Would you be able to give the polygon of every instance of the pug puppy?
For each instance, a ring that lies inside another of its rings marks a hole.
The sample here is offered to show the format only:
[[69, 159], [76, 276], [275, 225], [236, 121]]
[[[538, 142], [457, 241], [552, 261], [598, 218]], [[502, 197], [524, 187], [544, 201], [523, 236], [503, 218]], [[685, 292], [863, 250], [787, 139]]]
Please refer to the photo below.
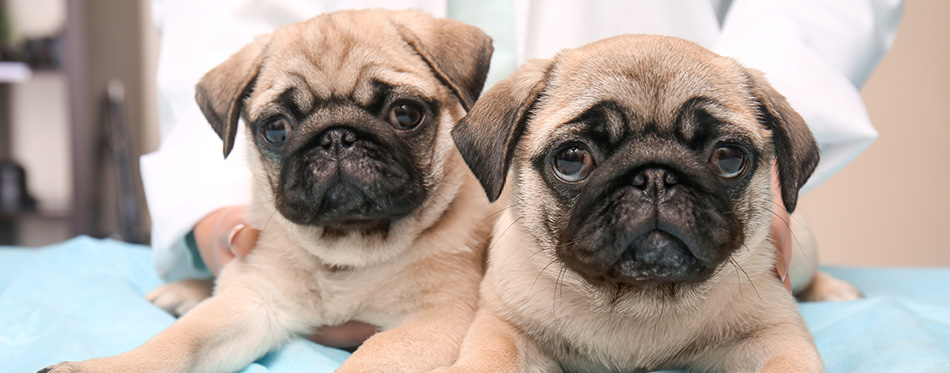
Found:
[[383, 331], [368, 339], [343, 366], [340, 372], [421, 371], [452, 364], [475, 311], [489, 227], [484, 224], [490, 204], [454, 146], [449, 129], [474, 103], [485, 81], [492, 49], [490, 38], [477, 28], [452, 20], [434, 18], [419, 11], [360, 10], [335, 12], [283, 27], [251, 43], [205, 75], [198, 84], [196, 98], [209, 123], [223, 140], [225, 157], [234, 145], [239, 116], [246, 122], [249, 164], [253, 172], [253, 199], [247, 218], [249, 225], [260, 230], [259, 244], [250, 254], [229, 263], [218, 277], [214, 296], [201, 303], [160, 334], [135, 349], [118, 356], [53, 366], [43, 371], [67, 372], [180, 371], [237, 371], [294, 336], [308, 334], [317, 327], [355, 320], [379, 326]]
[[[452, 137], [491, 200], [507, 197], [509, 206], [496, 223], [479, 310], [463, 344], [459, 362], [443, 371], [478, 372], [641, 372], [673, 368], [721, 372], [822, 372], [822, 361], [791, 295], [775, 276], [775, 250], [768, 238], [774, 209], [795, 210], [799, 190], [819, 162], [818, 146], [804, 121], [759, 73], [686, 40], [663, 36], [623, 35], [562, 52], [551, 59], [533, 61], [488, 91], [454, 128]], [[777, 169], [783, 206], [774, 205], [770, 173], [774, 163]], [[510, 168], [509, 187], [502, 192]]]

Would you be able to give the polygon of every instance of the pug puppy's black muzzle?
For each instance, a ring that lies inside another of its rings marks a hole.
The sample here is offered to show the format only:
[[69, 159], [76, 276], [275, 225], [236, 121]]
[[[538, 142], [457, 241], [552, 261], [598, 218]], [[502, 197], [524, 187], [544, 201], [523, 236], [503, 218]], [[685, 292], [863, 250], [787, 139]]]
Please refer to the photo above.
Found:
[[378, 134], [367, 129], [371, 127], [379, 129], [379, 125], [340, 124], [323, 126], [309, 134], [281, 162], [277, 201], [278, 211], [289, 220], [297, 224], [319, 226], [341, 231], [363, 231], [386, 230], [391, 222], [408, 215], [424, 202], [426, 195], [419, 171], [412, 161], [408, 145], [395, 134]]
[[733, 207], [728, 191], [704, 163], [700, 162], [683, 147], [661, 140], [648, 144], [639, 141], [617, 152], [595, 171], [571, 212], [567, 227], [563, 229], [557, 253], [562, 262], [595, 284], [643, 286], [701, 282], [709, 278], [740, 244], [743, 232], [741, 223], [732, 211]]

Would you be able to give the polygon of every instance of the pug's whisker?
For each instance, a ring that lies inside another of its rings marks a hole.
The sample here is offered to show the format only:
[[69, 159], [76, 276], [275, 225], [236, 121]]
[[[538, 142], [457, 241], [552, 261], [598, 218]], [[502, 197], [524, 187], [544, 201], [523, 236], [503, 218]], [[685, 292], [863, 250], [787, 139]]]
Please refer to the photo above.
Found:
[[733, 259], [733, 262], [746, 277], [749, 281], [758, 298], [761, 300], [761, 296], [757, 290], [756, 286], [755, 286], [754, 282], [748, 274], [740, 264], [732, 258], [729, 259]]
[[[790, 235], [798, 247], [803, 256], [808, 257], [807, 253], [802, 246], [800, 241], [795, 234], [793, 229], [791, 228], [790, 223], [785, 223], [788, 227]], [[815, 234], [809, 227], [800, 220], [796, 218], [793, 214], [788, 214], [788, 216], [795, 220], [798, 224], [798, 226], [803, 228], [810, 233]], [[784, 209], [784, 206], [780, 205], [774, 201], [770, 201], [774, 204], [780, 208]], [[777, 215], [775, 212], [770, 210], [772, 213]]]
[[493, 217], [498, 214], [503, 212], [513, 207], [513, 205], [509, 205], [494, 212], [493, 212], [480, 221], [479, 223], [483, 223], [487, 220]]
[[265, 231], [269, 224], [271, 220], [277, 212], [277, 210], [274, 210], [265, 222], [264, 226], [261, 228], [261, 232]]
[[566, 278], [567, 271], [567, 267], [562, 267], [562, 273], [561, 279], [560, 290], [558, 294], [559, 297], [563, 296], [564, 286], [564, 281]]
[[[789, 222], [782, 218], [782, 216], [773, 210], [769, 209], [768, 211], [774, 215], [777, 218], [784, 222], [792, 239], [792, 240], [798, 247], [801, 253], [807, 258], [808, 256], [794, 232]], [[799, 226], [804, 226], [800, 221], [799, 222]], [[790, 213], [789, 216], [793, 216]]]
[[523, 218], [519, 217], [513, 221], [498, 237], [493, 244], [489, 247], [488, 252], [491, 252], [494, 246], [498, 244], [502, 239], [511, 227], [515, 224], [520, 220]]
[[[789, 213], [789, 216], [797, 222], [803, 227], [810, 232], [812, 232], [811, 231], [807, 225], [802, 223], [802, 221], [798, 219], [794, 216], [794, 214]], [[783, 209], [785, 209], [785, 207], [779, 204], [773, 200], [770, 200], [770, 202]]]
[[557, 261], [557, 259], [552, 259], [548, 264], [543, 267], [536, 277], [536, 278], [529, 289], [528, 294], [532, 294], [533, 288], [534, 286], [537, 282], [546, 269]]
[[[529, 261], [535, 256], [544, 252], [543, 250], [539, 250], [537, 251], [524, 260], [520, 267], [524, 267], [525, 264]], [[556, 258], [555, 259], [556, 261]]]
[[744, 298], [741, 281], [741, 277], [739, 273], [739, 268], [734, 258], [729, 257], [729, 263], [734, 267], [734, 271], [736, 275], [737, 279], [737, 283], [738, 289], [740, 293], [740, 298]]
[[570, 241], [556, 245], [554, 248], [557, 249], [568, 246], [569, 245], [576, 245], [581, 241], [585, 240], [590, 237], [594, 236], [594, 232], [584, 236], [578, 237]]
[[783, 222], [788, 229], [792, 229], [790, 223], [779, 214], [772, 209], [767, 209], [767, 211]]
[[793, 230], [789, 229], [789, 234], [792, 239], [792, 240], [799, 249], [803, 256], [807, 258], [808, 257], [807, 253], [802, 246], [800, 241], [793, 231]]
[[568, 268], [562, 266], [558, 274], [555, 284], [554, 292], [553, 297], [552, 310], [556, 322], [557, 320], [557, 302], [559, 295], [559, 289], [563, 290], [563, 278]]

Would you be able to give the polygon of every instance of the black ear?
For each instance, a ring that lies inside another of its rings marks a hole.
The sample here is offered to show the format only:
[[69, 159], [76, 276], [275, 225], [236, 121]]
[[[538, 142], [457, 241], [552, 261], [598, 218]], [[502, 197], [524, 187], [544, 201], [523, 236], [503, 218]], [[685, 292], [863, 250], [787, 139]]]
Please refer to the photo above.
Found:
[[796, 208], [799, 191], [812, 174], [819, 161], [819, 151], [816, 141], [804, 120], [790, 105], [785, 98], [771, 87], [761, 72], [753, 69], [746, 69], [750, 77], [752, 93], [759, 103], [763, 123], [772, 133], [772, 138], [775, 151], [781, 193], [786, 210], [790, 213]]
[[495, 201], [501, 194], [516, 146], [530, 116], [531, 111], [540, 97], [546, 85], [551, 64], [550, 60], [535, 60], [521, 67], [515, 72], [489, 89], [468, 114], [453, 127], [452, 137], [464, 160], [482, 185], [490, 201]]
[[407, 11], [397, 17], [391, 18], [403, 40], [418, 53], [421, 58], [427, 63], [433, 72], [458, 98], [466, 111], [470, 110], [482, 91], [487, 75], [493, 50], [491, 38], [478, 28], [452, 19], [435, 18], [420, 11]]
[[270, 40], [269, 34], [259, 37], [204, 75], [196, 86], [195, 98], [202, 112], [215, 131], [224, 142], [224, 155], [226, 158], [233, 148], [245, 94], [250, 90], [258, 74], [264, 58], [264, 51]]

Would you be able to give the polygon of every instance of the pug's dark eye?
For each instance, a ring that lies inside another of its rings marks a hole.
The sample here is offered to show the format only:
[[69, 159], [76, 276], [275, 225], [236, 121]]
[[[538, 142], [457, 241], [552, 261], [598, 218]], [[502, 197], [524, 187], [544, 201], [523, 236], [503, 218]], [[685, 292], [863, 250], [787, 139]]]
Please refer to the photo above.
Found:
[[390, 123], [397, 129], [411, 129], [416, 127], [423, 121], [425, 114], [424, 108], [417, 104], [409, 102], [399, 102], [390, 109], [389, 118]]
[[552, 167], [557, 177], [566, 182], [577, 182], [586, 178], [595, 167], [593, 157], [588, 150], [580, 146], [570, 146], [562, 149], [557, 152], [552, 159]]
[[286, 141], [292, 129], [289, 119], [283, 116], [279, 116], [268, 119], [261, 127], [261, 135], [266, 142], [272, 145], [281, 145]]
[[710, 162], [716, 169], [720, 177], [727, 179], [735, 178], [743, 174], [746, 169], [747, 152], [743, 148], [733, 145], [725, 145], [719, 147], [714, 150], [710, 158]]

